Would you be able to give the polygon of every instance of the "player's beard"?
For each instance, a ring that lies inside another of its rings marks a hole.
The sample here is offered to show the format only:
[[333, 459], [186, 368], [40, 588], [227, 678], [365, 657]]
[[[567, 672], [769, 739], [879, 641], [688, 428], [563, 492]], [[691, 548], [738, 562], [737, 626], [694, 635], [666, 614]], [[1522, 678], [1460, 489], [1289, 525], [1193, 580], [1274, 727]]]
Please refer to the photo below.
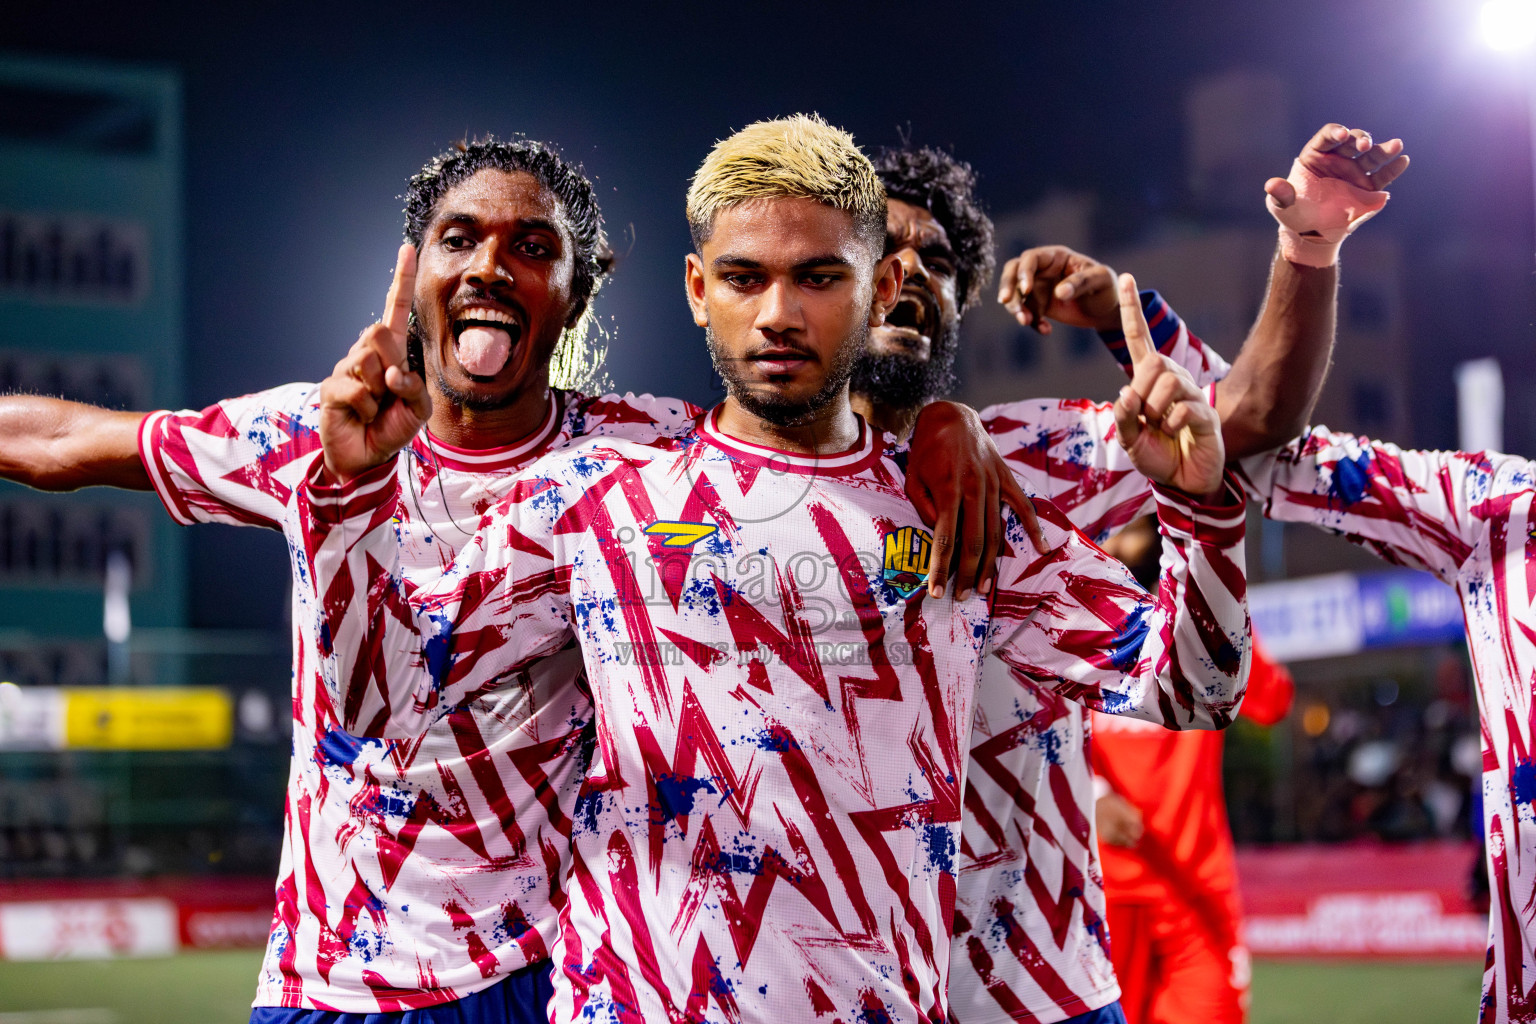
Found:
[[925, 361], [902, 353], [873, 354], [863, 351], [855, 362], [849, 388], [853, 393], [863, 395], [879, 405], [903, 409], [916, 408], [951, 392], [956, 382], [954, 367], [957, 352], [959, 320], [944, 321]]
[[738, 370], [738, 362], [725, 356], [711, 327], [705, 326], [706, 342], [713, 365], [723, 380], [727, 393], [748, 413], [776, 426], [785, 427], [798, 425], [808, 421], [838, 398], [851, 376], [859, 356], [867, 347], [870, 330], [867, 319], [861, 319], [859, 327], [839, 347], [821, 387], [812, 395], [800, 401], [788, 401], [772, 388], [748, 382]]

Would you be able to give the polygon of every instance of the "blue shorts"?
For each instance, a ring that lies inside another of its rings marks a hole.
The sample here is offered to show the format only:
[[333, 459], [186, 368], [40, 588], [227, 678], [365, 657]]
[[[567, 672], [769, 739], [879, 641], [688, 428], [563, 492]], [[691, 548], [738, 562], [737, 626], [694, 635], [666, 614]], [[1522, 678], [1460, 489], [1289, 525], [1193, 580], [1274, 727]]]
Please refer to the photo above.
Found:
[[254, 1007], [249, 1024], [548, 1024], [548, 1005], [552, 995], [552, 961], [545, 960], [514, 972], [496, 984], [460, 999], [423, 1008], [392, 1012], [356, 1013], [276, 1007]]
[[1120, 1003], [1118, 1000], [1097, 1009], [1064, 1020], [1059, 1024], [1128, 1024]]

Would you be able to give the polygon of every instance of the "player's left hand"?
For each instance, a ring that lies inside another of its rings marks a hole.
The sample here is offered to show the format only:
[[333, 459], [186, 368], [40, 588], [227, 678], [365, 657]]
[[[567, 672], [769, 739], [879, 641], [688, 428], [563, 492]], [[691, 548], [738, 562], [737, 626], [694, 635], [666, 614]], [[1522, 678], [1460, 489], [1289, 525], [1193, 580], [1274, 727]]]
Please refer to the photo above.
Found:
[[1117, 281], [1122, 325], [1133, 371], [1131, 384], [1122, 389], [1113, 408], [1120, 442], [1138, 471], [1151, 480], [1199, 498], [1217, 493], [1222, 484], [1225, 458], [1220, 419], [1205, 394], [1183, 367], [1155, 351], [1133, 276], [1123, 273]]
[[984, 428], [975, 410], [957, 402], [935, 401], [922, 408], [914, 427], [906, 477], [906, 492], [924, 523], [934, 529], [928, 588], [930, 597], [942, 598], [950, 568], [955, 572], [956, 599], [964, 600], [973, 589], [984, 595], [991, 591], [1002, 540], [1001, 507], [1005, 503], [1015, 511], [1040, 554], [1050, 551], [1031, 503]]

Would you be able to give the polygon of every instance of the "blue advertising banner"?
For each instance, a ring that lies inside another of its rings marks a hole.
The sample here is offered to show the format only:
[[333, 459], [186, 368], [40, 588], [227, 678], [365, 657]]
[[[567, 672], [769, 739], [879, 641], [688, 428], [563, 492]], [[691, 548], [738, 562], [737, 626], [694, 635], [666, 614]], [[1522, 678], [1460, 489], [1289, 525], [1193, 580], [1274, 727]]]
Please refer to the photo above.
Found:
[[1341, 573], [1256, 585], [1250, 589], [1250, 605], [1255, 630], [1272, 656], [1284, 662], [1351, 654], [1368, 649], [1455, 641], [1465, 636], [1463, 618], [1458, 593], [1429, 573], [1403, 569], [1387, 569], [1370, 573]]

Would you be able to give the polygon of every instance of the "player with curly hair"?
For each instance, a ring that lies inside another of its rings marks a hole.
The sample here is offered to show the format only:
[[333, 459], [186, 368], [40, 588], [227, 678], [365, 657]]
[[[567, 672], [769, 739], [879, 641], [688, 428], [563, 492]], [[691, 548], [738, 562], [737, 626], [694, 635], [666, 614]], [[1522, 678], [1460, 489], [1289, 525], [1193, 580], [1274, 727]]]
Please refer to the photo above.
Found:
[[[699, 411], [686, 402], [633, 395], [590, 397], [570, 389], [594, 369], [598, 353], [584, 341], [592, 303], [611, 266], [595, 192], [583, 173], [544, 143], [520, 138], [462, 143], [433, 158], [407, 185], [405, 239], [383, 322], [366, 329], [324, 385], [296, 382], [187, 412], [118, 412], [36, 396], [0, 396], [0, 476], [50, 491], [97, 485], [156, 491], [178, 523], [213, 522], [281, 529], [288, 500], [318, 448], [326, 421], [366, 412], [375, 432], [404, 409], [380, 401], [394, 357], [381, 358], [381, 345], [398, 335], [431, 392], [431, 418], [419, 433], [413, 425], [399, 461], [401, 501], [391, 510], [406, 578], [423, 588], [438, 579], [489, 507], [544, 453], [578, 435], [683, 429]], [[370, 1022], [543, 1021], [575, 788], [590, 755], [590, 704], [579, 688], [580, 658], [554, 656], [514, 687], [464, 703], [409, 744], [363, 739], [372, 723], [328, 685], [319, 668], [334, 652], [332, 638], [295, 617], [293, 746], [274, 918], [251, 1019], [259, 1024], [337, 1024], [365, 1014]], [[954, 445], [956, 413], [940, 410], [918, 430], [944, 457], [912, 456], [912, 476], [971, 457]], [[989, 575], [994, 561], [973, 548], [968, 565]], [[961, 515], [961, 492], [954, 491], [949, 514]], [[322, 410], [327, 386], [341, 405]]]
[[[589, 702], [579, 693], [580, 659], [550, 659], [522, 691], [467, 703], [411, 745], [365, 740], [354, 710], [337, 701], [318, 671], [331, 641], [294, 621], [293, 746], [273, 922], [250, 1020], [263, 1024], [333, 1024], [365, 1016], [371, 1021], [544, 1021], [569, 812], [566, 795], [590, 756]], [[394, 512], [408, 575], [421, 586], [436, 578], [492, 502], [541, 454], [577, 434], [691, 422], [691, 405], [643, 396], [590, 398], [570, 389], [570, 371], [595, 362], [583, 336], [593, 301], [611, 266], [595, 192], [584, 174], [543, 142], [519, 138], [461, 143], [434, 158], [406, 184], [403, 266], [414, 270], [414, 284], [396, 283], [386, 315], [409, 332], [416, 362], [434, 389], [433, 419], [408, 445], [400, 477], [405, 498]], [[184, 412], [120, 413], [31, 395], [0, 397], [0, 475], [51, 491], [101, 484], [156, 491], [175, 520], [281, 528], [285, 506], [320, 443], [322, 387], [298, 382]], [[377, 324], [362, 333], [335, 371], [362, 392], [380, 373]]]
[[[985, 670], [973, 730], [950, 981], [951, 1013], [962, 1024], [997, 1024], [1012, 1021], [1106, 1023], [1124, 1021], [1109, 946], [1103, 879], [1093, 830], [1095, 789], [1087, 754], [1088, 722], [1082, 708], [990, 659]], [[970, 165], [941, 150], [910, 145], [880, 151], [872, 158], [888, 192], [887, 252], [896, 255], [906, 270], [900, 301], [871, 339], [853, 377], [854, 406], [871, 421], [899, 435], [929, 401], [949, 392], [963, 315], [978, 302], [993, 273], [994, 226], [975, 195], [976, 175]], [[1178, 361], [1213, 390], [1229, 452], [1256, 453], [1288, 439], [1305, 423], [1331, 353], [1336, 268], [1308, 266], [1278, 256], [1264, 310], [1232, 368], [1190, 333], [1155, 292], [1142, 293], [1143, 306], [1161, 353]], [[1108, 403], [1037, 398], [982, 409], [981, 420], [1027, 491], [1050, 498], [1082, 532], [1099, 541], [1136, 518], [1152, 498], [1148, 483], [1121, 458]], [[1111, 320], [1114, 275], [1110, 268], [1062, 247], [1042, 247], [1007, 261], [998, 295], [1022, 324], [1050, 333], [1050, 319], [1098, 329], [1118, 355], [1124, 343]], [[1376, 171], [1373, 188], [1385, 187], [1407, 163], [1396, 140], [1376, 147], [1364, 133], [1329, 125], [1301, 153], [1325, 181], [1343, 182], [1368, 167]]]

